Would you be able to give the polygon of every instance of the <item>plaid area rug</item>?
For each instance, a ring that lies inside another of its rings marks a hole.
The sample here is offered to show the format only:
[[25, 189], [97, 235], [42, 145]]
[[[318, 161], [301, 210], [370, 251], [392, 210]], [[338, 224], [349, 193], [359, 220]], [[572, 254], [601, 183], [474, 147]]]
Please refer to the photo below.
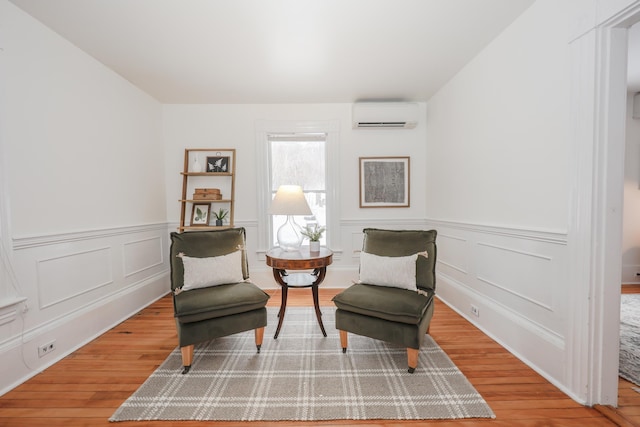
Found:
[[638, 351], [640, 347], [640, 294], [622, 294], [621, 299], [620, 341], [619, 358], [619, 375], [623, 378], [639, 386], [640, 386], [640, 355]]
[[348, 353], [342, 354], [338, 333], [334, 325], [334, 308], [323, 307], [323, 320], [328, 337], [322, 336], [312, 308], [294, 308], [288, 308], [278, 340], [272, 339], [277, 323], [277, 310], [269, 308], [268, 323], [261, 352], [257, 355], [252, 331], [210, 341], [196, 346], [191, 371], [185, 375], [181, 375], [181, 358], [179, 349], [175, 349], [163, 363], [131, 397], [115, 412], [109, 421], [144, 420], [205, 420], [232, 421], [289, 420], [304, 421], [346, 419], [427, 419], [496, 418], [489, 406], [436, 343], [428, 335], [420, 351], [418, 367], [414, 374], [407, 373], [406, 349], [349, 333]]

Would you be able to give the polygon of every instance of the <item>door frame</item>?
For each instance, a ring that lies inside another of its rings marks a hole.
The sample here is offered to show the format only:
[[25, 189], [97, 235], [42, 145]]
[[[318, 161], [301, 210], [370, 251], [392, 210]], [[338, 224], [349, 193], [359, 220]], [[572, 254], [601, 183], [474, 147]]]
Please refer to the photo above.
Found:
[[621, 269], [622, 221], [626, 104], [627, 29], [640, 20], [640, 0], [570, 42], [572, 85], [570, 99], [572, 128], [570, 152], [574, 154], [571, 184], [571, 201], [569, 227], [569, 269], [570, 303], [566, 338], [567, 346], [566, 357], [567, 375], [566, 382], [579, 400], [588, 405], [598, 404], [617, 405]]

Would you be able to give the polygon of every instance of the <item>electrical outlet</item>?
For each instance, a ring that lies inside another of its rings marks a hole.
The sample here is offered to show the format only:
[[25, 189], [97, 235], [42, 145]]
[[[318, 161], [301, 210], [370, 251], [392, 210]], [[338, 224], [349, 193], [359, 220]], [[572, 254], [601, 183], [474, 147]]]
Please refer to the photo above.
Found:
[[471, 305], [471, 313], [477, 317], [479, 317], [479, 308], [477, 306], [473, 305]]
[[55, 340], [52, 341], [46, 344], [42, 345], [38, 347], [38, 357], [42, 357], [50, 353], [55, 350]]

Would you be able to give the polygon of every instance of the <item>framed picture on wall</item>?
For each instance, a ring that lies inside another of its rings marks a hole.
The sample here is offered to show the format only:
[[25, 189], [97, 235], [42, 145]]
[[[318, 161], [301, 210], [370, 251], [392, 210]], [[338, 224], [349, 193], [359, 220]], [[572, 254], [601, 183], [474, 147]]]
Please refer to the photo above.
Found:
[[208, 156], [206, 159], [206, 172], [211, 173], [227, 173], [231, 172], [229, 169], [229, 161], [230, 157], [226, 156]]
[[192, 207], [191, 223], [189, 224], [192, 226], [208, 226], [209, 224], [210, 209], [211, 205], [208, 203], [194, 203]]
[[410, 157], [359, 157], [359, 166], [360, 208], [403, 207], [410, 207]]

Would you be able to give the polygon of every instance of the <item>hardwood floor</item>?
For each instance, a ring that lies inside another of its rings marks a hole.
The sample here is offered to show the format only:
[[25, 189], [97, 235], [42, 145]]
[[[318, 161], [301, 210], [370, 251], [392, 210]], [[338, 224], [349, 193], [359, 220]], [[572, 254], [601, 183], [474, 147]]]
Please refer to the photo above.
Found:
[[[171, 299], [166, 296], [53, 366], [0, 398], [0, 426], [110, 426], [108, 419], [124, 400], [136, 390], [176, 346], [176, 338]], [[391, 421], [339, 421], [306, 423], [294, 422], [249, 423], [235, 422], [121, 422], [118, 426], [154, 427], [215, 425], [225, 427], [253, 425], [287, 427], [306, 425], [355, 425], [371, 427], [389, 427], [432, 424], [461, 427], [482, 425], [499, 426], [609, 426], [616, 425], [595, 409], [579, 405], [449, 308], [438, 300], [430, 331], [432, 336], [482, 395], [496, 414], [496, 420]], [[288, 306], [312, 306], [311, 295], [308, 289], [289, 291]], [[331, 298], [338, 290], [320, 289], [321, 305], [332, 305]], [[280, 293], [274, 289], [269, 305], [279, 307]], [[330, 335], [338, 332], [327, 331]]]

